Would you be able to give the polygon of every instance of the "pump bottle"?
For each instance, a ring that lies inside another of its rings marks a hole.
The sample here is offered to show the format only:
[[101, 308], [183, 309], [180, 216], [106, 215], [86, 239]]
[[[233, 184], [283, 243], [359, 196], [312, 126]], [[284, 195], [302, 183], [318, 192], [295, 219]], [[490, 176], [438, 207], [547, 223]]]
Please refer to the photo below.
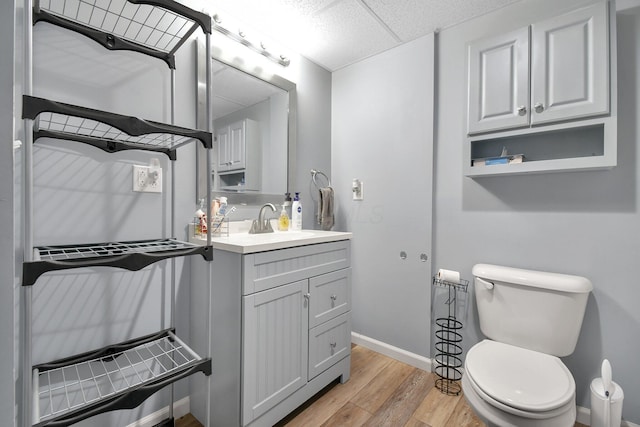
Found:
[[292, 206], [292, 212], [291, 231], [298, 231], [302, 230], [302, 206], [299, 195], [299, 192], [296, 192]]

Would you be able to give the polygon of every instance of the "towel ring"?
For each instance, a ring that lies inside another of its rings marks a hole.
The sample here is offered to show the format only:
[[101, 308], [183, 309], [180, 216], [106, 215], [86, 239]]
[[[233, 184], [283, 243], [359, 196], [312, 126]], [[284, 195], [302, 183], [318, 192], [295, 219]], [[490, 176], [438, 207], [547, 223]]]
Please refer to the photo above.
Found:
[[[312, 180], [317, 189], [319, 189], [323, 187], [327, 187], [332, 185], [329, 179], [326, 174], [320, 171], [311, 168], [310, 172], [312, 177]], [[324, 186], [318, 183], [318, 175], [323, 176], [327, 183], [328, 184], [324, 185]]]

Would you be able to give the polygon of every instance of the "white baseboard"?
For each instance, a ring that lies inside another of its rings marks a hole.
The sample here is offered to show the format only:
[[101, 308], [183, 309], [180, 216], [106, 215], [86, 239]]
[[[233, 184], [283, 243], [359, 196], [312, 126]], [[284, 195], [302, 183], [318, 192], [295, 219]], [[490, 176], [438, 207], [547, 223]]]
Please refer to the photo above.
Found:
[[[161, 422], [167, 418], [169, 414], [169, 406], [167, 406], [142, 418], [128, 425], [127, 427], [151, 427]], [[174, 413], [173, 415], [175, 419], [179, 418], [189, 413], [190, 413], [190, 397], [188, 396], [173, 403]]]
[[352, 343], [362, 346], [392, 358], [407, 364], [426, 371], [431, 372], [432, 366], [431, 360], [429, 358], [415, 354], [363, 335], [353, 332], [352, 331], [351, 336]]

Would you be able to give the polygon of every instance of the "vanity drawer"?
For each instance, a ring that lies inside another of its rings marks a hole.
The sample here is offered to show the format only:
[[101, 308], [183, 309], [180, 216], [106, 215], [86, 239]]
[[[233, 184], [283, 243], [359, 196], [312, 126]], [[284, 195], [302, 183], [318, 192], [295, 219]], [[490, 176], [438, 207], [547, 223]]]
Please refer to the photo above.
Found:
[[309, 330], [309, 362], [308, 379], [310, 380], [343, 358], [350, 354], [351, 336], [350, 313], [346, 313]]
[[351, 267], [337, 271], [310, 278], [309, 281], [310, 304], [309, 311], [309, 326], [312, 328], [321, 324], [337, 316], [348, 312], [351, 308], [351, 291], [350, 287], [351, 279]]
[[311, 277], [350, 267], [350, 240], [308, 245], [284, 249], [248, 254], [243, 256], [243, 287], [242, 294], [247, 295]]

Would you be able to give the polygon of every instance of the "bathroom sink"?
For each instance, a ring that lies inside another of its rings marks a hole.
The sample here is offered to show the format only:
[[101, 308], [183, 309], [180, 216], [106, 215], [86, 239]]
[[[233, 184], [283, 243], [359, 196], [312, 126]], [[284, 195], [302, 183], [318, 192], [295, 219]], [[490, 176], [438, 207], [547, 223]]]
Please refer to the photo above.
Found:
[[[265, 251], [305, 245], [350, 239], [352, 233], [344, 232], [325, 231], [317, 230], [287, 231], [275, 231], [272, 233], [249, 234], [247, 230], [239, 230], [226, 236], [212, 238], [212, 246], [216, 249], [226, 250], [231, 252], [242, 253], [249, 253]], [[196, 237], [190, 239], [193, 243], [206, 244], [206, 239]]]

